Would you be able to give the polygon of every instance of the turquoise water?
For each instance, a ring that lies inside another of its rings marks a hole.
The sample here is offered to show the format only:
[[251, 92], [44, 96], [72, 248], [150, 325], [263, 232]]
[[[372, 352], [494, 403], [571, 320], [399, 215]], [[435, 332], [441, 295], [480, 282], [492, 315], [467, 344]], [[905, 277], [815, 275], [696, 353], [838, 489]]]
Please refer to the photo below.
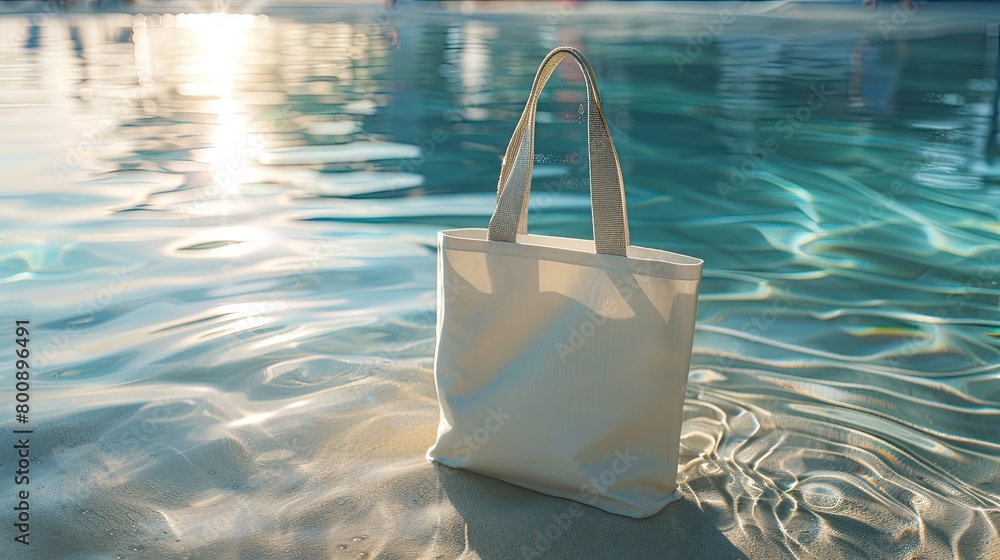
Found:
[[[565, 502], [524, 492], [514, 499], [476, 478], [456, 494], [422, 456], [434, 438], [437, 414], [432, 375], [437, 230], [487, 226], [500, 162], [540, 58], [560, 43], [580, 47], [594, 64], [625, 175], [632, 243], [696, 256], [706, 261], [682, 444], [681, 501], [649, 521], [628, 523], [595, 510], [544, 551], [547, 557], [574, 557], [569, 546], [585, 546], [592, 557], [985, 558], [1000, 555], [1000, 151], [997, 147], [997, 11], [950, 12], [930, 6], [899, 24], [882, 12], [778, 10], [721, 17], [716, 6], [639, 16], [635, 9], [566, 9], [464, 16], [435, 8], [273, 9], [269, 15], [99, 14], [0, 15], [0, 168], [0, 281], [7, 346], [14, 350], [14, 320], [31, 320], [32, 546], [16, 558], [300, 558], [521, 557], [533, 531]], [[540, 105], [531, 227], [536, 234], [591, 237], [580, 73], [568, 67], [556, 73]], [[4, 442], [0, 495], [6, 536], [13, 521], [15, 456]], [[15, 428], [12, 358], [0, 365], [3, 431]], [[705, 534], [717, 544], [677, 547]]]

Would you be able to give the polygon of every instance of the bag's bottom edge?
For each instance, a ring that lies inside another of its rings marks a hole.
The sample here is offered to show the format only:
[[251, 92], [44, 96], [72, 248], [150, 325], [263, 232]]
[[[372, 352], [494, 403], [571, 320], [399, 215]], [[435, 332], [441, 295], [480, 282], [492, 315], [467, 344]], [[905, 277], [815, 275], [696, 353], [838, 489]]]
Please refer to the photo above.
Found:
[[682, 493], [678, 487], [658, 501], [651, 508], [641, 508], [604, 496], [599, 496], [596, 501], [577, 499], [567, 492], [553, 491], [515, 480], [469, 468], [456, 464], [446, 458], [434, 457], [429, 450], [425, 457], [430, 462], [454, 469], [461, 470], [496, 479], [511, 485], [551, 497], [568, 500], [583, 506], [592, 507], [610, 513], [636, 519], [641, 519], [653, 516], [660, 512], [668, 505], [682, 498]]

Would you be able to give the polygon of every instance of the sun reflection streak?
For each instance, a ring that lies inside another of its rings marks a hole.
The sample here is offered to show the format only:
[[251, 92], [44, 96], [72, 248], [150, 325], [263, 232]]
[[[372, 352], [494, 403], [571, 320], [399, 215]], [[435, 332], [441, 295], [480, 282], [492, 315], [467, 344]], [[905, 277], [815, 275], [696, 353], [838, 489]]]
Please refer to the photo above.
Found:
[[240, 73], [247, 44], [255, 37], [247, 31], [260, 27], [267, 27], [267, 21], [250, 14], [211, 13], [207, 14], [176, 14], [171, 23], [174, 27], [190, 29], [195, 33], [198, 48], [187, 69], [188, 80], [177, 85], [177, 93], [181, 96], [215, 100], [209, 105], [216, 116], [216, 124], [204, 152], [213, 179], [206, 195], [217, 202], [211, 205], [210, 214], [220, 216], [230, 214], [229, 200], [238, 193], [239, 187], [251, 173], [258, 152], [262, 149], [261, 138], [251, 132], [248, 107], [240, 100]]
[[229, 423], [227, 427], [235, 427], [260, 423], [279, 414], [283, 411], [301, 407], [308, 404], [309, 400], [300, 400], [285, 405], [275, 410], [249, 415]]
[[246, 30], [242, 17], [225, 14], [213, 14], [205, 19], [200, 13], [195, 27], [203, 55], [202, 67], [210, 78], [201, 94], [218, 98], [218, 126], [212, 138], [213, 153], [211, 157], [214, 182], [220, 187], [224, 196], [232, 194], [246, 172], [250, 158], [241, 147], [248, 145], [248, 124], [245, 112], [234, 99], [233, 88], [238, 61], [244, 42]]

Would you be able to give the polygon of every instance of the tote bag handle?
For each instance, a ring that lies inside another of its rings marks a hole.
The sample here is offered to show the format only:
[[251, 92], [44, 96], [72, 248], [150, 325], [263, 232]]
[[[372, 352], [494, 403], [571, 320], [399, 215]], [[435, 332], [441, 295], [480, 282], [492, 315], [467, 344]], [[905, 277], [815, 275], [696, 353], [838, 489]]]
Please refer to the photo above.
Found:
[[587, 91], [588, 145], [591, 191], [592, 215], [596, 252], [601, 254], [626, 256], [629, 239], [625, 199], [619, 160], [603, 113], [593, 70], [581, 52], [573, 47], [563, 46], [552, 50], [542, 62], [535, 77], [526, 106], [506, 151], [501, 170], [496, 208], [489, 224], [488, 239], [492, 241], [516, 242], [516, 234], [527, 234], [527, 214], [534, 155], [534, 133], [538, 100], [542, 90], [558, 64], [568, 55], [575, 59], [583, 72]]

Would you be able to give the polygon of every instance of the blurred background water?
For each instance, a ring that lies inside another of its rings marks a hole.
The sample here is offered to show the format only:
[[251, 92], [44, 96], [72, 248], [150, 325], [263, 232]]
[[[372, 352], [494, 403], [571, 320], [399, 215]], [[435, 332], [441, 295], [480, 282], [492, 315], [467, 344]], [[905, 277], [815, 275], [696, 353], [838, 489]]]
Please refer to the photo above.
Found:
[[[750, 542], [780, 557], [985, 558], [1000, 556], [1000, 167], [997, 143], [997, 11], [986, 6], [953, 13], [927, 5], [901, 21], [885, 6], [880, 12], [747, 5], [658, 8], [651, 13], [564, 3], [519, 13], [371, 6], [346, 9], [270, 7], [267, 15], [197, 14], [151, 7], [142, 13], [0, 14], [0, 282], [5, 322], [32, 320], [32, 554], [3, 558], [318, 557], [453, 557], [468, 549], [484, 558], [521, 557], [520, 542], [478, 544], [474, 520], [440, 513], [447, 502], [422, 454], [432, 441], [438, 415], [432, 380], [436, 232], [451, 227], [485, 227], [493, 207], [499, 163], [541, 57], [561, 43], [581, 47], [594, 65], [624, 170], [633, 244], [698, 256], [706, 261], [682, 444], [681, 490], [744, 555]], [[537, 234], [591, 237], [581, 75], [569, 66], [559, 69], [540, 103], [530, 228]], [[14, 427], [12, 359], [3, 362], [1, 411], [5, 431]], [[14, 479], [4, 474], [2, 523], [11, 527]], [[594, 557], [616, 557], [605, 544], [595, 543]], [[2, 471], [13, 472], [10, 449], [2, 454]], [[556, 501], [526, 492], [522, 500]]]

